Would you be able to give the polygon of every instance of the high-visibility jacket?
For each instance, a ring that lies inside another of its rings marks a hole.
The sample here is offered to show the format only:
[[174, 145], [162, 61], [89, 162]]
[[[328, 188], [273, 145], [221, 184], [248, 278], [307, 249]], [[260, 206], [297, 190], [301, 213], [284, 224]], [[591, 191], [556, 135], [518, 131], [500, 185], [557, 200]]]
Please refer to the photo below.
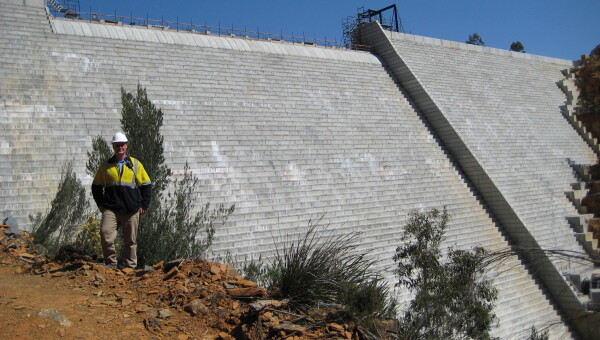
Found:
[[134, 158], [127, 156], [121, 172], [120, 172], [115, 156], [101, 164], [96, 173], [92, 185], [92, 195], [97, 205], [116, 212], [127, 212], [132, 213], [138, 211], [140, 207], [147, 210], [150, 203], [152, 191], [152, 184], [149, 176], [145, 170], [141, 162]]

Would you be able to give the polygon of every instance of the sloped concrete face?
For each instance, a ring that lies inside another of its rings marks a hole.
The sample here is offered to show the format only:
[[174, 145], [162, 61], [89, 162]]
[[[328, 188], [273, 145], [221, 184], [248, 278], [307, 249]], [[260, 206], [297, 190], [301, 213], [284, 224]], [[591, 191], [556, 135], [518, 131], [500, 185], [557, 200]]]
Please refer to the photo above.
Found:
[[[132, 92], [139, 83], [147, 89], [149, 97], [165, 113], [163, 131], [167, 160], [176, 177], [181, 174], [186, 163], [200, 180], [199, 202], [236, 204], [236, 211], [229, 221], [218, 229], [213, 249], [218, 254], [230, 253], [238, 259], [271, 256], [276, 246], [302, 232], [310, 219], [323, 218], [323, 224], [330, 224], [336, 234], [360, 232], [360, 249], [379, 261], [377, 269], [394, 283], [392, 259], [409, 212], [447, 206], [452, 216], [446, 244], [466, 248], [478, 245], [497, 250], [508, 244], [434, 137], [376, 56], [365, 53], [283, 44], [49, 19], [44, 8], [0, 0], [0, 43], [8, 48], [0, 50], [0, 211], [26, 224], [27, 215], [46, 210], [55, 192], [64, 163], [72, 161], [77, 174], [87, 188], [92, 183], [84, 168], [93, 137], [101, 135], [107, 139], [120, 128], [120, 87]], [[526, 335], [532, 325], [554, 324], [552, 337], [569, 336], [566, 326], [518, 259], [510, 258], [495, 274], [500, 294], [496, 311], [500, 321], [493, 334], [507, 339]]]
[[[573, 62], [457, 43], [451, 44], [447, 42], [398, 33], [384, 32], [376, 22], [363, 28], [364, 43], [373, 44], [401, 85], [411, 96], [445, 146], [483, 197], [514, 242], [521, 247], [546, 250], [559, 249], [580, 254], [585, 252], [565, 217], [578, 214], [564, 194], [576, 180], [571, 164], [589, 165], [597, 163], [596, 155], [563, 116], [560, 108], [568, 100], [556, 84], [564, 77], [560, 71], [573, 66]], [[594, 268], [586, 263], [558, 257], [544, 258], [530, 258], [545, 285], [564, 310], [578, 315], [585, 307], [564, 278], [569, 274], [587, 273]]]

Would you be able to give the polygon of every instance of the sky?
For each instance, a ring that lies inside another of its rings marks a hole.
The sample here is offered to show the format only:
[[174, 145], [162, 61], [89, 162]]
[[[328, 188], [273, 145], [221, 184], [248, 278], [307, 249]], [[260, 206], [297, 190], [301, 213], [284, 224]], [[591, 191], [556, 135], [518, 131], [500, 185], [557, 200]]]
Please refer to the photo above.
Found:
[[244, 29], [320, 39], [343, 41], [342, 22], [349, 16], [355, 17], [361, 11], [369, 9], [376, 10], [395, 4], [405, 33], [460, 42], [465, 42], [470, 34], [478, 33], [488, 47], [509, 49], [512, 42], [521, 41], [527, 53], [569, 60], [579, 60], [582, 54], [588, 54], [600, 41], [600, 0], [390, 0], [306, 0], [300, 1], [278, 0], [124, 0], [79, 0], [81, 12], [91, 12], [110, 15], [129, 16], [185, 23], [203, 24], [244, 30]]

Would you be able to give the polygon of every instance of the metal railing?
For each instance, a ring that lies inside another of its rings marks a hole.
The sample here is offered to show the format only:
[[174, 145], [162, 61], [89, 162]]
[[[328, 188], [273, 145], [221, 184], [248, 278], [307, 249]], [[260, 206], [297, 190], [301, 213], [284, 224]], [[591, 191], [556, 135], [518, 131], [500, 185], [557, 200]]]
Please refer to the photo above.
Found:
[[[149, 29], [154, 29], [180, 31], [202, 34], [233, 37], [256, 40], [278, 41], [309, 46], [316, 46], [354, 50], [365, 51], [370, 51], [370, 46], [365, 45], [353, 44], [313, 37], [288, 35], [284, 33], [260, 32], [257, 26], [257, 30], [239, 29], [233, 27], [212, 26], [205, 24], [184, 23], [180, 22], [178, 17], [176, 21], [161, 20], [129, 16], [109, 15], [91, 12], [83, 12], [69, 11], [69, 16], [64, 16], [65, 19], [86, 21], [117, 25], [145, 27]], [[60, 12], [54, 12], [53, 16], [62, 16]]]

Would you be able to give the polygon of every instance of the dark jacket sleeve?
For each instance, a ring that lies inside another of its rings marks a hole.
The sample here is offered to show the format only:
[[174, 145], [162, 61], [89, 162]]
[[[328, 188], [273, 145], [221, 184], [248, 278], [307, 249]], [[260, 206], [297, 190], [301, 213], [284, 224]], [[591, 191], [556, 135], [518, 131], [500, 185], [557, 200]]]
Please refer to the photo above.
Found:
[[146, 184], [148, 185], [143, 185], [139, 187], [140, 192], [141, 196], [141, 207], [146, 210], [148, 210], [151, 201], [152, 191], [152, 185], [150, 184]]
[[101, 185], [92, 184], [91, 191], [92, 189], [92, 195], [98, 207], [103, 207], [105, 206], [104, 199], [104, 187]]

